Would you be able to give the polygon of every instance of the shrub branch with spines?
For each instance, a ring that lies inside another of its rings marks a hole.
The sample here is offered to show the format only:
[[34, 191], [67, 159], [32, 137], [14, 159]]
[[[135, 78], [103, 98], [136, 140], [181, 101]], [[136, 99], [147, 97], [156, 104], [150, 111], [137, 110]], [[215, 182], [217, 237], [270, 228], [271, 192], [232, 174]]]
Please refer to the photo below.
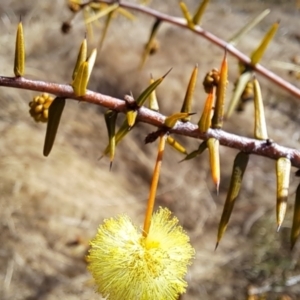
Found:
[[[281, 157], [287, 157], [291, 160], [292, 166], [300, 169], [300, 152], [299, 150], [286, 147], [269, 140], [264, 141], [241, 136], [219, 129], [209, 129], [206, 133], [202, 133], [198, 130], [198, 126], [190, 122], [178, 122], [173, 128], [169, 130], [172, 133], [203, 140], [213, 137], [219, 140], [221, 145], [249, 153], [270, 158], [276, 160]], [[23, 77], [10, 77], [0, 76], [0, 86], [2, 86], [53, 94], [59, 97], [74, 100], [95, 104], [120, 112], [126, 112], [126, 102], [122, 99], [120, 99], [99, 93], [87, 90], [85, 95], [81, 97], [76, 96], [71, 86], [67, 84], [60, 84], [49, 82], [28, 79]], [[166, 117], [162, 114], [142, 106], [138, 111], [137, 120], [158, 127], [164, 126], [164, 121]]]
[[[186, 10], [184, 19], [170, 16], [138, 4], [134, 4], [124, 1], [100, 1], [95, 0], [80, 5], [81, 9], [92, 3], [105, 3], [109, 5], [116, 4], [121, 7], [145, 13], [163, 22], [168, 22], [181, 27], [187, 28], [226, 50], [220, 73], [220, 78], [211, 92], [216, 96], [214, 111], [210, 127], [206, 122], [204, 128], [209, 128], [203, 132], [198, 129], [202, 124], [200, 119], [198, 126], [187, 121], [191, 111], [185, 111], [189, 104], [184, 104], [180, 113], [176, 113], [170, 116], [166, 116], [143, 106], [144, 101], [162, 81], [167, 74], [157, 80], [152, 82], [136, 100], [136, 106], [128, 101], [134, 101], [131, 96], [120, 99], [87, 90], [88, 81], [95, 61], [96, 53], [94, 48], [90, 57], [86, 58], [86, 40], [82, 43], [73, 77], [72, 85], [51, 83], [44, 81], [32, 80], [24, 78], [25, 62], [25, 57], [23, 29], [21, 22], [18, 27], [16, 42], [14, 71], [15, 77], [0, 76], [0, 86], [10, 87], [35, 91], [52, 94], [56, 96], [49, 108], [49, 118], [45, 142], [44, 155], [48, 155], [51, 150], [54, 141], [60, 118], [66, 99], [78, 100], [99, 105], [107, 108], [116, 113], [127, 113], [134, 109], [134, 119], [128, 129], [132, 128], [136, 120], [158, 127], [157, 136], [161, 140], [167, 134], [177, 134], [202, 140], [208, 144], [198, 150], [200, 154], [207, 146], [210, 152], [212, 173], [217, 189], [219, 185], [219, 161], [218, 144], [240, 150], [235, 160], [229, 189], [219, 227], [216, 247], [227, 227], [234, 203], [238, 195], [242, 180], [250, 154], [255, 154], [276, 160], [277, 196], [277, 222], [279, 230], [286, 211], [287, 192], [289, 185], [290, 167], [293, 166], [300, 169], [300, 151], [282, 146], [267, 138], [266, 130], [261, 137], [255, 130], [255, 139], [239, 136], [222, 130], [224, 111], [225, 92], [227, 83], [227, 68], [226, 53], [233, 55], [244, 65], [246, 71], [255, 71], [299, 98], [300, 98], [300, 90], [258, 64], [254, 64], [252, 60], [240, 52], [230, 44], [216, 37], [192, 22]], [[291, 246], [293, 247], [300, 233], [300, 187], [296, 193], [296, 198], [291, 238]], [[260, 123], [257, 130], [261, 130], [260, 126], [265, 126], [260, 92], [258, 81], [254, 78], [254, 96], [257, 102], [255, 108]], [[196, 67], [190, 81], [186, 95], [185, 101], [191, 100], [195, 82]], [[31, 104], [31, 114], [42, 112]], [[148, 219], [148, 226], [145, 232], [148, 233], [150, 224]], [[47, 145], [47, 138], [48, 134], [52, 135], [49, 140]], [[203, 119], [207, 120], [210, 115], [206, 115]], [[211, 102], [212, 93], [208, 98]], [[33, 115], [37, 121], [40, 119]], [[36, 104], [41, 106], [42, 102]], [[152, 210], [148, 215], [152, 215]]]
[[80, 5], [83, 7], [92, 3], [105, 3], [109, 5], [117, 3], [119, 7], [139, 12], [150, 16], [163, 22], [169, 23], [182, 28], [190, 30], [194, 32], [194, 34], [198, 35], [206, 39], [213, 44], [225, 50], [226, 49], [229, 54], [238, 59], [238, 61], [249, 67], [272, 82], [279, 86], [298, 98], [300, 98], [300, 89], [285, 80], [268, 69], [259, 64], [252, 65], [249, 57], [240, 51], [230, 43], [218, 37], [209, 31], [205, 30], [199, 25], [195, 24], [193, 28], [189, 27], [185, 18], [171, 16], [140, 4], [132, 3], [127, 1], [121, 0], [92, 0]]

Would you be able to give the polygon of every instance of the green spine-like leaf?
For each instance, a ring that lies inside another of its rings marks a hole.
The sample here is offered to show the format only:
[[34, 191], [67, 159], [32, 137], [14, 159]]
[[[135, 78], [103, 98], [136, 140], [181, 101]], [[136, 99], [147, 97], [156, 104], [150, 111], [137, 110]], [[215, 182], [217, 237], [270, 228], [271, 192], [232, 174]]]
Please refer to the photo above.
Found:
[[[150, 109], [155, 111], [159, 111], [159, 106], [156, 95], [156, 91], [154, 89], [150, 94], [148, 98], [149, 100], [149, 107]], [[150, 86], [153, 82], [154, 84], [154, 80], [152, 77], [150, 80]]]
[[97, 50], [98, 49], [94, 48], [91, 53], [87, 60], [88, 64], [88, 71], [87, 84], [88, 84], [93, 68], [96, 60], [97, 54]]
[[279, 230], [281, 226], [285, 216], [287, 206], [288, 194], [289, 183], [290, 177], [291, 163], [290, 159], [289, 159], [285, 157], [282, 157], [277, 160], [276, 165], [277, 190], [276, 216], [277, 222], [277, 230]]
[[210, 163], [210, 164], [212, 179], [216, 187], [217, 192], [217, 194], [219, 190], [220, 178], [220, 163], [219, 144], [219, 140], [218, 140], [214, 138], [209, 138], [207, 141], [207, 146], [209, 151]]
[[141, 62], [140, 64], [140, 68], [142, 68], [146, 61], [150, 53], [152, 46], [153, 43], [155, 39], [155, 37], [157, 33], [161, 23], [162, 23], [162, 20], [160, 19], [156, 19], [151, 29], [151, 31], [147, 42], [143, 53], [142, 56]]
[[229, 118], [232, 114], [238, 105], [239, 100], [247, 84], [252, 78], [252, 71], [247, 71], [239, 76], [234, 92], [231, 99], [229, 103], [228, 109], [226, 115], [227, 118]]
[[214, 100], [214, 88], [208, 95], [206, 100], [202, 115], [198, 123], [198, 127], [199, 131], [203, 133], [207, 132], [211, 125], [212, 111]]
[[83, 62], [80, 66], [75, 78], [72, 84], [73, 89], [76, 96], [81, 97], [79, 96], [84, 96], [86, 92], [86, 88], [88, 83], [88, 62]]
[[76, 62], [72, 76], [73, 81], [74, 80], [82, 63], [86, 61], [87, 57], [87, 42], [86, 37], [82, 42], [80, 47]]
[[222, 62], [220, 72], [220, 79], [217, 87], [216, 94], [216, 100], [213, 118], [212, 119], [212, 128], [218, 129], [222, 128], [223, 124], [224, 112], [225, 98], [227, 83], [228, 72], [227, 55], [225, 51], [223, 62], [222, 60]]
[[183, 1], [180, 1], [179, 4], [182, 11], [183, 15], [187, 22], [188, 27], [191, 29], [193, 29], [195, 24], [194, 25], [193, 19], [186, 5]]
[[300, 234], [300, 184], [299, 184], [296, 191], [294, 209], [293, 221], [292, 225], [290, 241], [291, 243], [291, 248], [292, 250]]
[[200, 24], [201, 22], [202, 17], [210, 0], [203, 0], [200, 4], [192, 20], [195, 25]]
[[108, 135], [109, 144], [108, 145], [110, 157], [110, 168], [112, 167], [112, 163], [114, 159], [115, 154], [116, 140], [115, 133], [115, 129], [117, 117], [117, 112], [111, 110], [107, 110], [104, 116], [105, 116], [105, 121], [107, 129]]
[[136, 103], [138, 107], [142, 106], [147, 99], [156, 88], [161, 84], [164, 79], [169, 73], [172, 70], [170, 69], [167, 73], [160, 78], [159, 78], [149, 85], [139, 96], [136, 100]]
[[[120, 141], [129, 133], [134, 126], [130, 128], [128, 124], [127, 119], [126, 118], [117, 132], [115, 136], [115, 145], [117, 146]], [[108, 144], [104, 151], [100, 159], [105, 155], [109, 154], [110, 149], [109, 146]]]
[[169, 128], [173, 128], [175, 126], [176, 122], [191, 115], [192, 114], [186, 113], [176, 113], [172, 114], [173, 115], [167, 117], [164, 122], [164, 125]]
[[101, 10], [92, 16], [88, 17], [85, 18], [85, 21], [86, 25], [87, 25], [107, 15], [115, 10], [119, 7], [119, 4], [117, 3], [110, 5], [105, 8], [101, 9]]
[[169, 136], [167, 138], [167, 143], [173, 148], [177, 151], [183, 154], [187, 154], [187, 150], [186, 152], [185, 146], [184, 148], [178, 141], [176, 141], [173, 137]]
[[115, 10], [110, 12], [109, 12], [106, 18], [105, 22], [104, 27], [101, 38], [99, 42], [99, 49], [101, 49], [103, 45], [104, 41], [108, 31], [108, 28], [111, 23], [112, 18], [114, 14]]
[[264, 140], [268, 139], [267, 129], [265, 117], [264, 110], [263, 102], [260, 88], [258, 80], [255, 78], [253, 83], [254, 85], [254, 95], [255, 115], [255, 125], [254, 134], [255, 138]]
[[258, 24], [262, 19], [270, 13], [270, 9], [266, 9], [258, 15], [253, 19], [251, 20], [244, 26], [235, 34], [229, 39], [229, 43], [230, 43], [235, 46], [239, 41], [242, 37]]
[[264, 37], [260, 44], [253, 52], [251, 56], [251, 63], [254, 65], [258, 63], [262, 57], [266, 50], [266, 49], [276, 33], [279, 26], [279, 22], [275, 22], [277, 23], [274, 23]]
[[[197, 81], [198, 69], [198, 65], [196, 65], [191, 75], [190, 79], [186, 92], [183, 104], [180, 112], [191, 113], [191, 110], [193, 98], [195, 87]], [[187, 122], [190, 121], [190, 117], [187, 117], [182, 119], [183, 122]]]
[[248, 154], [243, 152], [239, 152], [235, 158], [232, 172], [230, 184], [226, 199], [223, 210], [218, 230], [217, 242], [216, 247], [217, 247], [222, 237], [226, 230], [232, 211], [240, 190], [244, 173], [248, 164], [249, 156]]
[[137, 111], [135, 110], [130, 110], [126, 112], [126, 116], [129, 128], [131, 128], [135, 124], [137, 116]]
[[207, 142], [205, 141], [203, 141], [199, 146], [197, 150], [195, 150], [190, 153], [182, 160], [180, 162], [192, 159], [203, 153], [207, 148]]
[[85, 95], [90, 76], [95, 63], [96, 58], [97, 54], [97, 50], [95, 49], [94, 48], [90, 55], [85, 62], [81, 63], [78, 70], [75, 75], [72, 85], [74, 92], [76, 96], [80, 97]]
[[43, 153], [44, 156], [48, 156], [50, 153], [54, 143], [62, 113], [65, 106], [66, 98], [56, 97], [51, 104], [49, 108], [48, 119], [48, 120], [45, 139]]
[[14, 73], [16, 77], [19, 77], [24, 75], [25, 69], [25, 46], [23, 29], [22, 22], [19, 22], [17, 30], [15, 46], [15, 50], [14, 69]]

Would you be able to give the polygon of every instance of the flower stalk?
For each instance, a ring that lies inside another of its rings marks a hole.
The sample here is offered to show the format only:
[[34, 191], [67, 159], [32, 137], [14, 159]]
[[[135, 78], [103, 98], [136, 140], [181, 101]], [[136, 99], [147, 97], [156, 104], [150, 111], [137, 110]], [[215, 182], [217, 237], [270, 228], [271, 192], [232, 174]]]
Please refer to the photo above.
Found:
[[146, 237], [148, 235], [151, 223], [151, 220], [154, 208], [156, 194], [158, 183], [160, 173], [165, 146], [166, 140], [166, 135], [162, 134], [159, 139], [158, 152], [156, 161], [155, 165], [151, 182], [149, 195], [148, 199], [146, 212], [143, 230], [143, 236]]

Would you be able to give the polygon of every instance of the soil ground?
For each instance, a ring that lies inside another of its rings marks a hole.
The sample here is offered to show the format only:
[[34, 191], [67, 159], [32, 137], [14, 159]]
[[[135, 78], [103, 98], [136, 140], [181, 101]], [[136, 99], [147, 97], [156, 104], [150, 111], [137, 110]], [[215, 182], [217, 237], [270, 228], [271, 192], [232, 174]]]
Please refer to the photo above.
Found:
[[[41, 156], [46, 125], [33, 123], [28, 113], [28, 103], [36, 93], [6, 88], [0, 88], [0, 294], [0, 298], [6, 300], [99, 299], [84, 260], [89, 239], [93, 237], [99, 224], [106, 218], [125, 213], [141, 225], [156, 153], [156, 144], [144, 145], [144, 137], [155, 128], [141, 124], [119, 145], [111, 173], [108, 158], [98, 159], [107, 142], [103, 113], [103, 108], [68, 100], [52, 154], [47, 158]], [[187, 276], [189, 287], [182, 300], [205, 299], [300, 299], [299, 242], [292, 253], [288, 248], [294, 196], [298, 180], [292, 173], [287, 217], [280, 232], [276, 232], [275, 208], [276, 194], [275, 161], [251, 156], [241, 193], [226, 233], [218, 248], [214, 251], [217, 229], [230, 178], [232, 165], [236, 151], [221, 147], [222, 179], [219, 196], [215, 193], [209, 172], [207, 152], [190, 162], [177, 164], [183, 158], [169, 147], [165, 154], [156, 205], [169, 207], [179, 219], [183, 227], [187, 230], [197, 254]], [[204, 74], [219, 65], [224, 51], [185, 30], [164, 23], [158, 35], [160, 46], [158, 52], [148, 60], [143, 70], [137, 70], [141, 53], [154, 20], [139, 13], [134, 23], [120, 16], [113, 22], [103, 48], [98, 56], [96, 66], [91, 78], [90, 89], [121, 98], [130, 92], [137, 95], [147, 86], [150, 72], [154, 77], [159, 77], [172, 67], [172, 71], [157, 91], [161, 112], [167, 115], [180, 109], [189, 77], [194, 65], [199, 64], [199, 81], [196, 90], [193, 123], [198, 121], [205, 97], [201, 84]], [[71, 17], [64, 0], [32, 1], [3, 0], [0, 5], [0, 75], [12, 76], [15, 33], [20, 14], [24, 24], [27, 57], [26, 74], [30, 78], [67, 83], [71, 81], [71, 76], [79, 45], [86, 30], [79, 15], [70, 33], [64, 36], [60, 31], [61, 23]], [[212, 1], [203, 19], [203, 28], [227, 40], [247, 21], [267, 7], [271, 8], [271, 13], [236, 46], [249, 55], [274, 21], [281, 20], [280, 29], [261, 63], [299, 87], [300, 83], [286, 71], [274, 68], [274, 60], [289, 62], [292, 56], [299, 55], [299, 13], [295, 1]], [[259, 76], [264, 97], [269, 137], [283, 145], [299, 149], [299, 101]], [[225, 130], [249, 137], [253, 136], [253, 107], [248, 103], [243, 113], [234, 115], [225, 125]], [[153, 1], [150, 5], [161, 11], [180, 16], [180, 11], [176, 1]], [[237, 60], [230, 58], [228, 99], [237, 75]], [[190, 152], [198, 147], [199, 141], [178, 137]], [[96, 45], [101, 33], [101, 24], [94, 28], [94, 40], [90, 39], [90, 48]], [[249, 298], [249, 288], [257, 289], [259, 295]], [[188, 1], [189, 8], [195, 8], [198, 1]]]

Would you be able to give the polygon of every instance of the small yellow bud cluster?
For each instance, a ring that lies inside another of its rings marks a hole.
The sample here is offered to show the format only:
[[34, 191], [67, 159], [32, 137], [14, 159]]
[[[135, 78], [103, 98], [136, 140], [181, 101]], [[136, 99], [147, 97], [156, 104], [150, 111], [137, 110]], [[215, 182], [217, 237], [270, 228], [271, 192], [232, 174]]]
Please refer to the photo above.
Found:
[[41, 122], [46, 123], [48, 120], [48, 110], [53, 100], [53, 97], [46, 93], [42, 94], [34, 97], [32, 101], [29, 104], [30, 109], [29, 112], [33, 119], [37, 122]]
[[206, 74], [206, 75], [203, 81], [203, 85], [206, 93], [211, 93], [213, 87], [217, 86], [220, 80], [220, 72], [216, 69], [215, 68]]

